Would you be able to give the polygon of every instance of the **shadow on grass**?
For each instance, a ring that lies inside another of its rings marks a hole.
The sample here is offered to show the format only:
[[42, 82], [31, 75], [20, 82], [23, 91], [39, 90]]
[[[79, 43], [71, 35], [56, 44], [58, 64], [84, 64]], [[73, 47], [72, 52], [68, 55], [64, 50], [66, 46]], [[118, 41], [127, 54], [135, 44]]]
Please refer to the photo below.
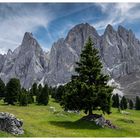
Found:
[[82, 120], [79, 120], [74, 122], [70, 121], [52, 121], [48, 122], [52, 125], [53, 125], [66, 128], [67, 129], [93, 129], [91, 130], [96, 129], [103, 129], [101, 127], [97, 126], [94, 122], [90, 122]]
[[125, 123], [129, 123], [134, 124], [134, 121], [129, 119], [119, 119], [117, 120]]

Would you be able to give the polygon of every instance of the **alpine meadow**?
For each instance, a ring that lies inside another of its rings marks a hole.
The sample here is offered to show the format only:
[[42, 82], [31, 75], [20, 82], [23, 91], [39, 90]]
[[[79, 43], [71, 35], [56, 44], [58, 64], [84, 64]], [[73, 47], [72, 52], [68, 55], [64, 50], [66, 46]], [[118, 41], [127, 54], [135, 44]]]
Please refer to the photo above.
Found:
[[33, 137], [61, 137], [73, 138], [82, 137], [90, 138], [97, 137], [140, 137], [140, 59], [140, 30], [138, 27], [140, 23], [140, 3], [50, 3], [0, 3], [0, 81], [0, 137], [20, 138]]

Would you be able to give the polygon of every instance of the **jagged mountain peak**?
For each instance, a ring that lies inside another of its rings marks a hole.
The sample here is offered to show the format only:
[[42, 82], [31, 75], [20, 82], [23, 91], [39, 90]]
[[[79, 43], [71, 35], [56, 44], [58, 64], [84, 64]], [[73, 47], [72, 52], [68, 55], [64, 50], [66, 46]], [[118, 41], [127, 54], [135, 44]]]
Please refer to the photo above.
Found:
[[10, 56], [8, 55], [12, 55], [12, 50], [10, 49], [8, 49], [7, 55]]
[[104, 35], [105, 34], [106, 35], [107, 34], [111, 34], [116, 33], [116, 32], [113, 27], [112, 25], [108, 24], [105, 29]]
[[128, 41], [130, 43], [131, 41], [131, 43], [136, 41], [138, 39], [136, 39], [134, 34], [132, 30], [130, 28], [129, 30], [124, 27], [120, 25], [118, 27], [118, 33], [121, 38], [128, 44]]
[[132, 30], [130, 29], [126, 29], [124, 26], [120, 25], [118, 27], [118, 32], [122, 33], [123, 32], [129, 33], [130, 34], [134, 34]]
[[118, 28], [118, 32], [121, 31], [128, 32], [128, 30], [124, 27], [121, 25], [119, 25]]
[[28, 32], [25, 32], [21, 45], [21, 48], [26, 50], [26, 51], [31, 49], [32, 50], [36, 50], [36, 49], [40, 50], [41, 48], [41, 47], [38, 42], [34, 37], [32, 33]]
[[95, 28], [89, 24], [87, 23], [83, 23], [79, 24], [75, 26], [69, 31], [67, 36], [66, 39], [67, 40], [68, 40], [73, 36], [74, 39], [74, 36], [79, 34], [84, 36], [85, 35], [89, 34], [87, 35], [91, 36], [89, 35], [94, 34], [95, 36], [99, 36]]
[[[42, 49], [32, 33], [26, 32], [24, 35], [23, 40], [20, 46], [12, 52], [9, 50], [10, 57], [6, 56], [0, 56], [0, 71], [2, 74], [0, 77], [6, 82], [12, 77], [14, 76], [20, 79], [22, 86], [28, 88], [35, 82], [40, 83], [38, 82], [43, 82], [43, 84], [47, 83], [53, 86], [59, 83], [64, 83], [69, 82], [72, 74], [74, 74], [75, 62], [78, 62], [81, 51], [89, 36], [93, 39], [96, 48], [98, 48], [100, 56], [104, 66], [104, 71], [112, 77], [113, 79], [119, 81], [117, 82], [123, 81], [121, 85], [126, 91], [127, 89], [127, 85], [132, 83], [128, 82], [125, 88], [124, 82], [126, 82], [122, 79], [125, 75], [127, 79], [131, 75], [137, 73], [136, 77], [140, 82], [140, 43], [135, 37], [135, 36], [131, 30], [128, 30], [120, 25], [116, 31], [110, 24], [107, 26], [103, 35], [99, 36], [95, 28], [91, 25], [87, 23], [82, 23], [75, 26], [69, 31], [65, 39], [60, 39], [53, 44], [49, 54], [44, 53]], [[132, 78], [132, 82], [134, 81]], [[140, 94], [140, 87], [139, 92]]]
[[33, 39], [33, 34], [29, 32], [25, 32], [22, 43], [23, 44], [27, 41]]
[[81, 23], [76, 25], [70, 30], [74, 30], [78, 28], [83, 28], [83, 27], [87, 28], [92, 27], [90, 24], [86, 23]]

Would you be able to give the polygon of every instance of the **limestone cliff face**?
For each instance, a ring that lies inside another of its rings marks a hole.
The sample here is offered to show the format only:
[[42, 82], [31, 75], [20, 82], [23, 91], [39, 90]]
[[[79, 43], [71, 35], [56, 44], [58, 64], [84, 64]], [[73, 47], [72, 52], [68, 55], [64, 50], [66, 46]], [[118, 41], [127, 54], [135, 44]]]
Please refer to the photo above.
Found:
[[139, 71], [140, 73], [140, 41], [135, 37], [134, 33], [130, 30], [128, 30], [121, 26], [119, 26], [117, 31], [113, 29], [114, 28], [110, 25], [107, 26], [103, 35], [99, 36], [95, 28], [90, 25], [86, 23], [87, 24], [81, 24], [77, 25], [71, 29], [65, 39], [61, 39], [57, 41], [59, 42], [54, 43], [50, 53], [49, 72], [48, 70], [45, 74], [45, 79], [44, 81], [49, 83], [50, 85], [54, 85], [65, 83], [69, 81], [72, 73], [73, 74], [74, 73], [75, 61], [78, 61], [82, 49], [88, 37], [90, 36], [93, 40], [96, 48], [98, 48], [100, 54], [101, 60], [104, 66], [103, 71], [108, 74], [116, 81], [121, 84], [123, 93], [131, 95], [129, 94], [131, 90], [131, 94], [138, 93], [140, 92], [140, 87], [139, 89], [137, 85], [140, 83], [139, 77], [140, 77]]
[[127, 94], [131, 94], [136, 93], [140, 94], [140, 89], [138, 85], [140, 82], [140, 41], [135, 37], [134, 33], [130, 30], [128, 30], [121, 26], [118, 27], [118, 30], [114, 30], [112, 26], [110, 25], [107, 26], [103, 35], [102, 36], [98, 35], [96, 29], [87, 23], [83, 24], [84, 23], [77, 25], [70, 30], [67, 35], [66, 38], [62, 38], [53, 44], [51, 49], [49, 53], [47, 54], [44, 52], [36, 40], [31, 33], [25, 33], [23, 40], [20, 46], [12, 52], [10, 49], [6, 55], [0, 55], [0, 77], [6, 82], [12, 77], [16, 77], [20, 79], [22, 86], [28, 88], [35, 82], [44, 84], [47, 83], [50, 85], [54, 85], [66, 83], [70, 80], [71, 76], [74, 72], [75, 62], [79, 60], [80, 54], [89, 36], [93, 39], [95, 46], [99, 51], [99, 54], [104, 67], [103, 71], [108, 74], [116, 81], [122, 86], [122, 90]]
[[1, 72], [2, 73], [1, 78], [6, 82], [8, 82], [9, 79], [13, 77], [19, 78], [21, 82], [22, 86], [26, 87], [24, 88], [29, 88], [34, 82], [38, 82], [42, 77], [47, 66], [47, 61], [45, 57], [45, 54], [42, 49], [38, 43], [34, 38], [31, 33], [25, 33], [22, 43], [18, 48], [13, 51], [13, 52], [9, 50], [6, 56], [4, 64], [2, 69]]
[[75, 62], [79, 60], [79, 57], [82, 49], [88, 37], [91, 36], [95, 42], [95, 43], [98, 48], [100, 47], [100, 38], [97, 32], [93, 27], [86, 23], [87, 24], [80, 24], [71, 29], [65, 39], [60, 39], [55, 43], [54, 43], [50, 52], [50, 59], [49, 66], [49, 70], [46, 74], [45, 72], [45, 82], [49, 83], [51, 85], [55, 84], [56, 86], [58, 83], [60, 84], [68, 82], [70, 80], [71, 76], [74, 72]]

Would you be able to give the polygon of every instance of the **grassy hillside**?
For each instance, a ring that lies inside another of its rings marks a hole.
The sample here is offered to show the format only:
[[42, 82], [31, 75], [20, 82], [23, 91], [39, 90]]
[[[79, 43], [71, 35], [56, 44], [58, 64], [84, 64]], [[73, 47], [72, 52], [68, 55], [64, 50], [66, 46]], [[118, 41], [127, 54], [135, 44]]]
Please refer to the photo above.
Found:
[[[83, 121], [79, 121], [79, 120], [84, 114], [81, 112], [80, 114], [68, 113], [64, 112], [61, 107], [57, 103], [52, 100], [51, 100], [48, 106], [38, 106], [33, 104], [28, 106], [29, 107], [11, 106], [3, 105], [1, 102], [0, 107], [0, 112], [9, 112], [15, 114], [17, 118], [23, 119], [24, 123], [23, 127], [25, 131], [25, 134], [21, 136], [24, 137], [140, 137], [140, 111], [130, 110], [126, 110], [131, 113], [128, 115], [126, 115], [118, 113], [117, 109], [112, 109], [113, 114], [109, 115], [105, 115], [105, 118], [110, 119], [113, 123], [119, 127], [119, 129], [113, 130], [115, 129], [104, 128], [100, 128], [91, 123]], [[0, 132], [0, 137], [13, 137], [15, 136], [2, 132]], [[124, 119], [132, 120], [135, 122], [133, 123], [129, 123], [124, 121]], [[52, 108], [50, 107], [55, 107], [56, 111], [54, 112]], [[101, 113], [100, 111], [99, 114]]]

